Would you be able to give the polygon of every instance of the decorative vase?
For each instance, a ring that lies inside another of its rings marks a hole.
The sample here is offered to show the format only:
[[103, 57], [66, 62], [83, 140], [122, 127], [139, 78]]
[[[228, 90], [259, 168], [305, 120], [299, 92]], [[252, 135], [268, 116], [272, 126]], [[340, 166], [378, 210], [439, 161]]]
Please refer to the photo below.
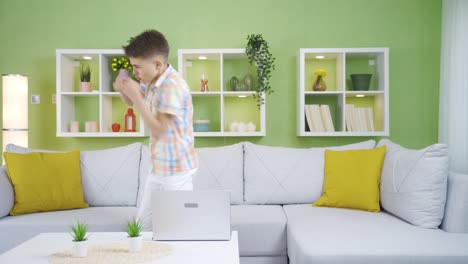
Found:
[[353, 90], [369, 90], [370, 82], [372, 75], [373, 74], [350, 74], [353, 87]]
[[233, 76], [230, 80], [230, 86], [232, 91], [236, 91], [237, 88], [239, 84], [239, 79], [235, 76]]
[[139, 237], [128, 237], [129, 249], [130, 252], [139, 252], [142, 250], [143, 242], [142, 236], [137, 236]]
[[248, 91], [251, 91], [252, 89], [253, 80], [251, 75], [248, 72], [245, 76], [243, 81], [245, 85], [245, 89]]
[[254, 132], [256, 131], [256, 127], [254, 123], [253, 125], [253, 122], [249, 122], [247, 125], [247, 131], [250, 132]]
[[201, 92], [208, 92], [208, 80], [206, 79], [204, 74], [203, 73], [201, 80]]
[[72, 254], [73, 257], [86, 257], [87, 255], [87, 242], [86, 240], [84, 241], [73, 241], [73, 245]]
[[127, 112], [125, 116], [125, 132], [136, 132], [136, 117], [133, 111], [133, 108], [128, 108]]
[[239, 123], [237, 121], [233, 121], [230, 125], [230, 132], [237, 132], [238, 130]]
[[324, 81], [322, 76], [320, 75], [318, 75], [313, 85], [313, 90], [316, 91], [325, 91], [327, 87], [325, 82]]
[[241, 122], [238, 124], [238, 132], [247, 132], [247, 125], [245, 123]]

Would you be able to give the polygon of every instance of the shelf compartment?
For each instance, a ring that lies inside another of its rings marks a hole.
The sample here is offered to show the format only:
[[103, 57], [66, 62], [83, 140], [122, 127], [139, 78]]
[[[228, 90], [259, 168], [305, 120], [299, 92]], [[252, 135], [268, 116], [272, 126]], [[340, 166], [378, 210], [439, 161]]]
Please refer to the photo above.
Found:
[[141, 117], [134, 107], [130, 107], [123, 102], [120, 98], [118, 95], [112, 94], [102, 96], [102, 118], [101, 131], [104, 133], [110, 133], [113, 135], [118, 135], [118, 132], [112, 132], [112, 124], [116, 123], [120, 123], [120, 133], [133, 133], [131, 132], [124, 132], [125, 128], [125, 116], [129, 108], [133, 109], [136, 119], [136, 133], [142, 133], [142, 127], [140, 123]]
[[[358, 112], [354, 112], [354, 116], [358, 115], [359, 120], [365, 123], [364, 127], [360, 127], [365, 131], [355, 130], [350, 131], [347, 129], [348, 132], [386, 132], [385, 126], [384, 117], [385, 102], [383, 93], [369, 93], [362, 97], [356, 97], [357, 93], [355, 94], [347, 94], [345, 98], [345, 105], [350, 104], [354, 106], [354, 108], [359, 108], [365, 110], [358, 110]], [[372, 115], [371, 121], [373, 122], [374, 131], [369, 130], [369, 119]], [[366, 109], [370, 109], [371, 113], [367, 112], [366, 114]], [[345, 111], [345, 118], [349, 112]]]
[[[304, 80], [305, 84], [304, 91], [313, 91], [312, 87], [317, 77], [314, 73], [316, 69], [324, 69], [327, 74], [323, 79], [327, 86], [326, 91], [343, 91], [343, 60], [344, 56], [343, 53], [310, 52], [304, 54]], [[323, 58], [319, 59], [316, 57], [323, 56]]]
[[[239, 123], [242, 122], [246, 125], [251, 122], [256, 126], [255, 132], [262, 132], [262, 129], [260, 121], [261, 119], [261, 110], [258, 108], [256, 99], [251, 96], [244, 97], [232, 96], [226, 96], [223, 98], [224, 110], [224, 124], [223, 129], [226, 133], [227, 136], [230, 136], [227, 134], [237, 135], [246, 134], [248, 131], [242, 132], [230, 132], [230, 124], [235, 121]], [[252, 135], [261, 135], [256, 133]]]
[[[221, 106], [221, 96], [193, 96], [192, 98], [194, 111], [193, 112], [193, 121], [198, 120], [210, 120], [209, 131], [203, 133], [217, 132], [221, 132], [221, 116], [220, 112]], [[199, 133], [201, 132], [193, 131]]]
[[[60, 132], [70, 132], [70, 121], [79, 121], [79, 132], [85, 132], [85, 121], [96, 121], [99, 123], [99, 96], [84, 96], [62, 95], [60, 99], [61, 101], [61, 108], [62, 113], [60, 123]], [[79, 111], [75, 111], [75, 109], [80, 109]]]
[[[243, 91], [254, 91], [258, 85], [257, 70], [255, 66], [250, 65], [247, 56], [244, 54], [223, 54], [223, 91], [235, 91], [239, 92]], [[231, 80], [235, 76], [239, 81], [239, 86], [244, 85], [243, 87], [239, 87], [240, 90], [236, 90], [236, 88], [231, 87]], [[244, 79], [247, 75], [248, 73], [252, 80], [250, 90], [246, 86]]]
[[208, 90], [213, 92], [221, 90], [220, 85], [220, 74], [221, 64], [220, 66], [221, 55], [218, 53], [199, 53], [195, 54], [184, 54], [182, 59], [184, 60], [183, 67], [183, 76], [190, 88], [190, 91], [195, 92], [201, 92], [201, 80], [203, 76], [208, 80]]
[[[102, 81], [101, 85], [102, 89], [102, 92], [112, 92], [114, 91], [113, 86], [113, 84], [118, 74], [118, 70], [117, 72], [113, 72], [112, 69], [112, 62], [113, 58], [121, 59], [122, 58], [126, 57], [123, 52], [124, 51], [116, 51], [115, 53], [111, 54], [101, 54], [101, 65]], [[129, 74], [133, 74], [130, 71]]]
[[81, 53], [83, 54], [62, 54], [58, 55], [57, 59], [61, 61], [61, 66], [58, 70], [58, 76], [57, 81], [60, 82], [63, 92], [79, 92], [80, 78], [80, 70], [82, 66], [89, 65], [91, 72], [91, 85], [93, 90], [99, 90], [99, 56], [95, 54]]
[[346, 70], [345, 74], [346, 78], [346, 91], [353, 91], [353, 87], [351, 79], [351, 74], [372, 74], [370, 81], [369, 90], [372, 91], [384, 91], [384, 81], [385, 77], [384, 62], [384, 53], [380, 52], [347, 52], [345, 58], [345, 64]]
[[[343, 125], [342, 104], [343, 98], [343, 94], [338, 94], [316, 95], [310, 94], [305, 96], [305, 105], [324, 105], [328, 105], [333, 125], [335, 131], [327, 133], [330, 133], [344, 131]], [[318, 132], [316, 131], [310, 131], [307, 120], [305, 112], [305, 106], [301, 113], [304, 115], [304, 128], [303, 132]], [[319, 117], [322, 117], [321, 113]]]

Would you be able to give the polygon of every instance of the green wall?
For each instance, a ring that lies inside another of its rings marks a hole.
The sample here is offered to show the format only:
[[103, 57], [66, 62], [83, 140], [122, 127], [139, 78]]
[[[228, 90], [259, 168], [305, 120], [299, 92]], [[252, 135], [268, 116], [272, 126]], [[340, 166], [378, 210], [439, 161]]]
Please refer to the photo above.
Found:
[[147, 142], [147, 138], [57, 138], [55, 105], [50, 100], [55, 91], [55, 49], [60, 48], [119, 48], [130, 37], [150, 28], [158, 29], [166, 35], [171, 47], [170, 62], [177, 67], [177, 49], [182, 48], [244, 48], [248, 34], [261, 33], [269, 41], [271, 52], [276, 58], [276, 69], [270, 83], [275, 92], [267, 97], [267, 136], [259, 138], [196, 138], [196, 147], [224, 145], [247, 140], [266, 145], [300, 147], [338, 145], [370, 139], [366, 137], [296, 137], [296, 130], [296, 58], [299, 48], [340, 47], [390, 47], [390, 139], [409, 147], [420, 147], [437, 142], [439, 69], [441, 22], [441, 0], [297, 0], [293, 1], [275, 0], [242, 0], [230, 1], [208, 0], [195, 1], [113, 0], [85, 0], [75, 1], [53, 0], [34, 1], [28, 0], [0, 0], [0, 73], [21, 73], [29, 76], [29, 94], [41, 94], [41, 105], [29, 105], [30, 147], [54, 149], [97, 149], [128, 144], [137, 141]]

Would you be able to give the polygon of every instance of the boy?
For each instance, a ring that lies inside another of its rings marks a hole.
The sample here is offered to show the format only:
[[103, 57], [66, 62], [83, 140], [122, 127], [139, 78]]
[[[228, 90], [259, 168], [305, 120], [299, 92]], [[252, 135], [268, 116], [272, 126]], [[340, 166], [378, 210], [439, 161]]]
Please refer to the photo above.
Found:
[[151, 191], [156, 190], [193, 190], [192, 178], [198, 167], [198, 162], [194, 148], [193, 123], [192, 125], [193, 107], [189, 87], [182, 77], [171, 65], [167, 64], [169, 52], [169, 45], [163, 34], [155, 30], [147, 30], [134, 38], [128, 45], [123, 47], [126, 55], [129, 59], [135, 76], [140, 82], [140, 84], [131, 79], [124, 76], [116, 79], [114, 86], [115, 90], [120, 92], [120, 96], [124, 102], [135, 107], [141, 115], [150, 132], [149, 148], [151, 157], [151, 170], [144, 189], [143, 199], [137, 214], [137, 220], [142, 221], [145, 231], [151, 227]]

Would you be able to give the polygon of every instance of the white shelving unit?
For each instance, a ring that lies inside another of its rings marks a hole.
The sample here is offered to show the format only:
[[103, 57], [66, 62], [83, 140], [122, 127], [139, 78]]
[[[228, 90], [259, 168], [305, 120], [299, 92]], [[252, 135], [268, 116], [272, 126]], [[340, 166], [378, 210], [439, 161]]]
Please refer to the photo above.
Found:
[[[113, 92], [112, 87], [112, 74], [111, 65], [113, 57], [124, 57], [124, 52], [120, 49], [56, 49], [56, 86], [57, 128], [56, 137], [143, 137], [148, 135], [145, 128], [142, 118], [135, 112], [137, 119], [137, 132], [124, 132], [124, 117], [128, 108], [120, 99], [118, 92]], [[86, 64], [90, 66], [91, 70], [91, 80], [93, 92], [79, 92], [79, 70], [81, 64]], [[85, 132], [84, 125], [86, 121], [99, 121], [99, 132]], [[80, 132], [70, 132], [70, 121], [80, 121]], [[112, 132], [111, 125], [116, 122], [121, 125], [120, 132]]]
[[[178, 69], [189, 85], [191, 92], [194, 108], [194, 115], [193, 119], [210, 120], [210, 129], [206, 132], [195, 132], [195, 137], [250, 137], [265, 136], [266, 132], [265, 123], [265, 104], [258, 106], [257, 100], [253, 97], [257, 83], [257, 79], [256, 68], [250, 65], [244, 49], [180, 49], [178, 52]], [[241, 83], [246, 75], [249, 74], [253, 77], [253, 84], [250, 91], [241, 91], [233, 90], [230, 85], [231, 78], [235, 76]], [[230, 124], [235, 121], [246, 124], [252, 122], [256, 128], [254, 132], [230, 132]], [[201, 91], [201, 79], [203, 75], [208, 81], [208, 91]]]
[[[301, 48], [298, 55], [298, 65], [297, 122], [297, 136], [318, 136], [322, 137], [333, 136], [389, 136], [389, 52], [388, 48]], [[305, 112], [306, 105], [329, 105], [334, 131], [323, 132], [313, 131], [309, 128]], [[350, 74], [372, 73], [369, 90], [353, 90]], [[312, 87], [315, 79], [314, 71], [319, 68], [328, 72], [324, 79], [328, 88], [324, 91], [314, 91]], [[357, 117], [346, 109], [346, 105], [352, 105], [353, 107], [370, 109], [371, 115]], [[360, 126], [359, 132], [351, 126], [349, 117], [353, 120], [365, 120], [370, 128], [369, 121], [373, 124], [374, 130]]]

